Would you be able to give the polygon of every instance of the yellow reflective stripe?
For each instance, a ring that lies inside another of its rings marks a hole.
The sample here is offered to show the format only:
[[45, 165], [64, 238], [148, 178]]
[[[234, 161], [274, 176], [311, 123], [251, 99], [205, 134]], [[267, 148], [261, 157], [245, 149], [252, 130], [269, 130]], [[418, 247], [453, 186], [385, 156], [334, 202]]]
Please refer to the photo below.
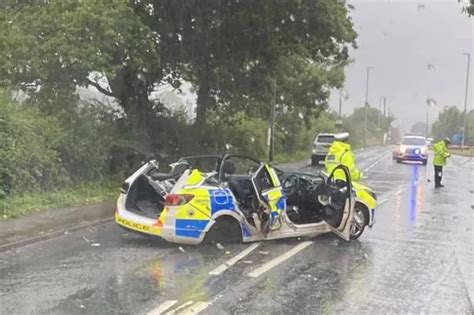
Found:
[[188, 204], [176, 207], [176, 219], [209, 219], [211, 216], [211, 211], [210, 198], [208, 189], [204, 188], [192, 188], [190, 189], [183, 189], [177, 192], [177, 194], [190, 194], [195, 196]]
[[266, 169], [270, 175], [272, 181], [274, 186], [276, 187], [281, 186], [280, 182], [277, 175], [274, 170], [275, 169], [271, 168], [268, 164], [265, 164]]
[[157, 228], [157, 227], [145, 225], [140, 223], [138, 223], [125, 219], [122, 217], [117, 213], [115, 215], [115, 220], [118, 224], [130, 229], [141, 232], [150, 234], [159, 235], [160, 235], [161, 229]]
[[202, 173], [198, 170], [196, 169], [192, 171], [188, 178], [186, 182], [186, 185], [190, 186], [199, 184], [203, 179]]

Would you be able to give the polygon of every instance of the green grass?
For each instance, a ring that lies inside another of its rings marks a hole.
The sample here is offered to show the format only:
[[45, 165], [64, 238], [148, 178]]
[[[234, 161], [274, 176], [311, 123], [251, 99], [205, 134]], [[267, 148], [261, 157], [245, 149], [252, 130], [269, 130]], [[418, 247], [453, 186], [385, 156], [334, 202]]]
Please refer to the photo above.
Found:
[[0, 200], [0, 220], [6, 220], [33, 213], [39, 212], [46, 209], [55, 209], [92, 204], [116, 198], [118, 194], [119, 183], [115, 181], [106, 181], [102, 182], [96, 182], [83, 184], [73, 187], [55, 191], [45, 192], [37, 192], [27, 193], [22, 195], [9, 197]]
[[466, 156], [470, 157], [474, 156], [474, 147], [470, 147], [472, 148], [462, 150], [460, 149], [448, 149], [450, 153], [454, 154], [455, 155]]

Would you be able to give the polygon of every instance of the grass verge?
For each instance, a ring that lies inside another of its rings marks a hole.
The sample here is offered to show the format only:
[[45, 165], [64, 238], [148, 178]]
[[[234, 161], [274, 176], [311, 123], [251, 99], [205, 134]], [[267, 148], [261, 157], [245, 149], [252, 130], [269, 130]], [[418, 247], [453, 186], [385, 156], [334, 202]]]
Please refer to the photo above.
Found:
[[451, 154], [469, 157], [473, 157], [474, 155], [474, 148], [464, 149], [463, 151], [460, 149], [454, 149], [450, 148], [452, 149], [448, 149]]
[[118, 195], [118, 190], [119, 184], [115, 181], [106, 181], [102, 182], [97, 182], [82, 184], [77, 186], [55, 191], [43, 192], [35, 192], [29, 193], [19, 196], [14, 196], [3, 199], [0, 199], [0, 220], [6, 220], [33, 213], [39, 212], [46, 209], [55, 209], [92, 204], [116, 198]]

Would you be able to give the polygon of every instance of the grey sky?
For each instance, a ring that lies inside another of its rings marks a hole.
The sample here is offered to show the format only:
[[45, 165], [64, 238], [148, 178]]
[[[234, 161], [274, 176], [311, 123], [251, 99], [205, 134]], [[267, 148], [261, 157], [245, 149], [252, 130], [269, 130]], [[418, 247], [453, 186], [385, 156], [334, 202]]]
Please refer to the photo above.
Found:
[[[437, 107], [430, 110], [430, 121], [437, 117], [438, 111], [446, 105], [455, 105], [462, 109], [464, 105], [464, 98], [467, 57], [462, 53], [474, 51], [473, 42], [474, 19], [460, 12], [460, 6], [457, 0], [404, 1], [400, 0], [352, 0], [355, 9], [352, 14], [358, 35], [358, 49], [352, 52], [353, 63], [347, 70], [346, 88], [350, 98], [343, 104], [343, 113], [350, 113], [354, 107], [363, 105], [365, 98], [366, 65], [374, 66], [370, 79], [369, 101], [372, 106], [378, 106], [381, 96], [387, 96], [387, 105], [390, 105], [394, 114], [401, 119], [404, 129], [408, 131], [412, 124], [418, 121], [425, 121], [426, 113], [426, 97], [433, 97], [437, 102]], [[472, 69], [473, 59], [471, 56], [470, 96], [468, 100], [468, 108], [472, 109]], [[334, 92], [330, 104], [335, 110], [338, 106], [338, 98]], [[428, 70], [428, 64], [433, 64], [435, 69]]]

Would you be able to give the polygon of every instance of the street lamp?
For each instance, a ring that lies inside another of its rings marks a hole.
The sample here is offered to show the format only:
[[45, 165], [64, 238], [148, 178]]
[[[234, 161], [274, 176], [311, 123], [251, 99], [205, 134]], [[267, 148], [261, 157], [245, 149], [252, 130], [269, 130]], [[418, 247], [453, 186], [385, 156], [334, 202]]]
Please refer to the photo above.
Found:
[[368, 133], [367, 126], [367, 121], [369, 102], [368, 98], [369, 92], [369, 78], [370, 70], [372, 70], [374, 68], [370, 66], [367, 67], [366, 84], [366, 88], [365, 107], [364, 128], [364, 148], [367, 147], [367, 131]]
[[467, 57], [467, 72], [466, 79], [465, 98], [464, 107], [463, 118], [463, 122], [462, 141], [461, 150], [463, 150], [465, 143], [465, 133], [466, 125], [467, 107], [468, 91], [469, 85], [469, 81], [470, 61], [470, 53], [465, 53], [462, 55], [466, 55]]

